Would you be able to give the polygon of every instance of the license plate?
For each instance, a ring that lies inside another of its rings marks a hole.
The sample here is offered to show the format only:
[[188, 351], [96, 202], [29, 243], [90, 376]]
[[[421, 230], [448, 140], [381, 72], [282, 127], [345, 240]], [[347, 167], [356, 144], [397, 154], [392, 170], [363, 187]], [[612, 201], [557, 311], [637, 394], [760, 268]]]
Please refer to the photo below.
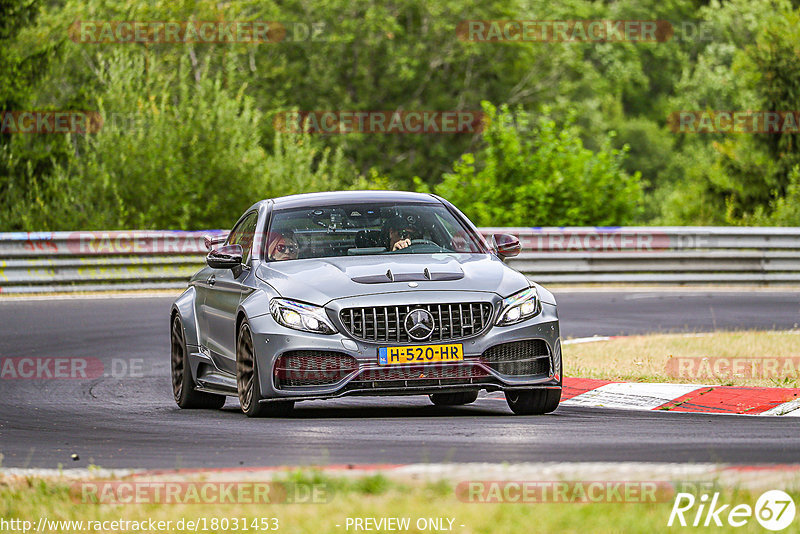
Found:
[[406, 346], [398, 347], [380, 347], [378, 350], [379, 365], [423, 364], [427, 363], [446, 362], [463, 361], [463, 344], [450, 344], [445, 345]]

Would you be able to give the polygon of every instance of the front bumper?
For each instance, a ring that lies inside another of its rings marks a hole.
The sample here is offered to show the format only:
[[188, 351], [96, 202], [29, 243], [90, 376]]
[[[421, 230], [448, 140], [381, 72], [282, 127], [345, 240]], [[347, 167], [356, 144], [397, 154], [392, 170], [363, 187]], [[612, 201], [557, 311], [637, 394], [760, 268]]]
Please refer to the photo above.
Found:
[[[463, 344], [464, 361], [444, 364], [382, 366], [378, 364], [378, 348], [398, 344], [389, 342], [378, 343], [356, 339], [340, 332], [346, 331], [336, 319], [339, 310], [354, 305], [373, 305], [361, 298], [332, 303], [330, 316], [340, 333], [329, 335], [307, 333], [286, 328], [276, 323], [270, 314], [266, 314], [250, 319], [263, 402], [286, 400], [304, 400], [334, 398], [357, 395], [413, 395], [474, 390], [501, 391], [517, 389], [560, 389], [562, 372], [559, 322], [555, 305], [542, 303], [542, 311], [535, 317], [511, 326], [492, 326], [476, 336], [452, 342]], [[320, 385], [288, 386], [280, 385], [275, 373], [275, 364], [278, 357], [293, 351], [328, 351], [351, 356], [356, 362], [355, 368], [335, 383]], [[550, 363], [537, 374], [528, 376], [503, 375], [481, 358], [485, 352], [496, 345], [525, 340], [541, 340], [546, 344]], [[451, 295], [427, 295], [418, 303], [423, 304], [425, 299], [435, 302], [455, 298]], [[499, 307], [499, 299], [485, 292], [480, 298], [491, 300], [495, 313]], [[392, 299], [391, 295], [380, 300], [382, 304]], [[435, 344], [435, 341], [416, 343], [420, 345]]]

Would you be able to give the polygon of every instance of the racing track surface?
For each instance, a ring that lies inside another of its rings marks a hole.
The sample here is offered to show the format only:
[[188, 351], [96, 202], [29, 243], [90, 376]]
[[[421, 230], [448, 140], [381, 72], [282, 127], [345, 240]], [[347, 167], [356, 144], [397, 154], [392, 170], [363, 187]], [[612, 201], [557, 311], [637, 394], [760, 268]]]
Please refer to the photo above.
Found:
[[[291, 418], [251, 420], [240, 414], [236, 400], [230, 399], [222, 411], [180, 411], [172, 400], [169, 381], [168, 314], [171, 296], [121, 299], [0, 300], [0, 357], [92, 357], [102, 360], [107, 371], [114, 362], [141, 362], [137, 376], [108, 377], [89, 380], [0, 380], [0, 450], [3, 467], [81, 467], [91, 463], [105, 467], [169, 468], [364, 463], [594, 461], [790, 463], [800, 458], [800, 419], [625, 411], [599, 408], [561, 407], [553, 414], [541, 417], [514, 417], [503, 401], [484, 397], [468, 407], [440, 408], [432, 406], [426, 397], [345, 399], [336, 401], [300, 403]], [[800, 321], [800, 292], [650, 292], [633, 290], [625, 292], [567, 292], [558, 294], [563, 337], [752, 328], [794, 329]], [[80, 455], [80, 461], [70, 461], [72, 452]], [[125, 374], [119, 366], [112, 371]]]

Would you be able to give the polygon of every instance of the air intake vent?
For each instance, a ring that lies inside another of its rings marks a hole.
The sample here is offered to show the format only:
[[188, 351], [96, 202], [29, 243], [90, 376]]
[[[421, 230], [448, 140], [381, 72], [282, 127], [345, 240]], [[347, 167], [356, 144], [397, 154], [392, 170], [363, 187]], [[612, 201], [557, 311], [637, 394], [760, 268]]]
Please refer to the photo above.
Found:
[[512, 376], [550, 375], [550, 355], [547, 344], [544, 340], [527, 340], [502, 344], [494, 346], [483, 353], [481, 360], [500, 374]]
[[356, 358], [346, 354], [328, 351], [302, 351], [289, 351], [280, 356], [276, 361], [274, 369], [275, 384], [277, 388], [329, 385], [337, 383], [359, 368]]

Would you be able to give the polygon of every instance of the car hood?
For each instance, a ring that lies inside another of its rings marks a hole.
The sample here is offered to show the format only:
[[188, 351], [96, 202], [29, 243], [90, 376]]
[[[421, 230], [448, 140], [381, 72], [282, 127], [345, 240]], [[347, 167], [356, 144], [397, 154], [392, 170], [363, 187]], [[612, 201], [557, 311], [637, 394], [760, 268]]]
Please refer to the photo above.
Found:
[[283, 297], [320, 305], [339, 298], [394, 292], [409, 291], [409, 283], [418, 285], [418, 290], [482, 291], [496, 293], [503, 297], [508, 296], [529, 286], [527, 278], [492, 255], [483, 254], [407, 254], [409, 255], [345, 257], [294, 260], [290, 261], [261, 263], [254, 271], [257, 277], [271, 286]]

